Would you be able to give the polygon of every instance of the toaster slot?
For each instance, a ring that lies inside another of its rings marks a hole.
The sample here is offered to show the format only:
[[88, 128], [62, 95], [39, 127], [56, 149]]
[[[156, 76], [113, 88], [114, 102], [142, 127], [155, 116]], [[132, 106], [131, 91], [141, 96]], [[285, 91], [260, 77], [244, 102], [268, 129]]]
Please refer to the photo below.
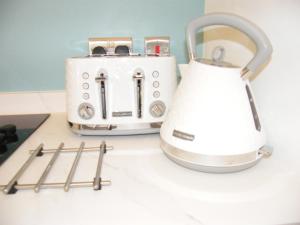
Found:
[[115, 49], [115, 54], [122, 56], [128, 56], [130, 55], [130, 51], [128, 47], [129, 46], [121, 45], [119, 47], [118, 45]]
[[102, 113], [102, 117], [103, 119], [107, 119], [107, 109], [106, 94], [107, 90], [106, 85], [107, 74], [105, 70], [100, 70], [99, 75], [99, 76], [95, 78], [96, 82], [99, 84], [100, 88], [100, 94]]
[[135, 70], [133, 77], [135, 83], [136, 97], [136, 104], [137, 116], [138, 118], [142, 118], [143, 99], [144, 85], [143, 83], [144, 79], [144, 72], [140, 69], [136, 69], [138, 70]]
[[[111, 55], [118, 54], [122, 55], [126, 50], [126, 54], [123, 54], [125, 55], [129, 55], [132, 51], [132, 38], [130, 37], [108, 37], [106, 38], [90, 38], [88, 39], [89, 47], [89, 54], [92, 55], [106, 54]], [[120, 49], [119, 45], [120, 46], [122, 47]]]
[[144, 47], [145, 45], [145, 54], [148, 55], [165, 56], [169, 56], [170, 54], [170, 38], [168, 37], [148, 37], [143, 41], [145, 42]]

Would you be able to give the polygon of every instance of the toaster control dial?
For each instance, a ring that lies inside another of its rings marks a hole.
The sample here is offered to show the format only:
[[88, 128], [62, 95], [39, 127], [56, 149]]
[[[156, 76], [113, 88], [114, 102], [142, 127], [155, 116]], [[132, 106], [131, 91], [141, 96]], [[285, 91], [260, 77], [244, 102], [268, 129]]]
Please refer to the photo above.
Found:
[[166, 108], [165, 104], [161, 101], [157, 101], [153, 102], [150, 106], [150, 114], [154, 117], [159, 117], [163, 116], [166, 110]]
[[94, 115], [95, 111], [94, 113], [94, 108], [91, 104], [87, 103], [83, 103], [81, 104], [80, 104], [78, 109], [78, 113], [81, 118], [86, 120], [91, 119]]

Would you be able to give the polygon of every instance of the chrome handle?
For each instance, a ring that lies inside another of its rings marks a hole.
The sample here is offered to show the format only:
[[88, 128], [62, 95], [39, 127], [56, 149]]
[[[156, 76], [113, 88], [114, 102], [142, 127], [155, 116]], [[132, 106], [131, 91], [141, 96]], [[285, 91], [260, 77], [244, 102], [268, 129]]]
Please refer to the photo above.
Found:
[[105, 70], [100, 70], [99, 72], [99, 76], [95, 78], [95, 80], [100, 86], [100, 95], [101, 103], [102, 113], [102, 117], [103, 119], [107, 119], [107, 111], [106, 94], [106, 84], [107, 74]]
[[138, 118], [142, 118], [142, 114], [143, 114], [142, 110], [143, 104], [143, 98], [144, 86], [143, 82], [144, 78], [145, 78], [144, 73], [141, 69], [136, 69], [134, 73], [133, 78], [135, 82], [136, 88], [136, 100], [137, 112], [137, 116]]
[[106, 109], [106, 102], [105, 85], [104, 81], [101, 81], [101, 96], [102, 112], [102, 118], [105, 119], [107, 118]]

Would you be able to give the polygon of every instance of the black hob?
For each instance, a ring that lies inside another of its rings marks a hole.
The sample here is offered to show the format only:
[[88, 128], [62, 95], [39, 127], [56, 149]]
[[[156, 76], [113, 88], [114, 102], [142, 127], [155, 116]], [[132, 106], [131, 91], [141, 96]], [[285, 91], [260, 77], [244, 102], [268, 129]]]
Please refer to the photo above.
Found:
[[27, 114], [23, 115], [1, 115], [0, 118], [0, 165], [13, 154], [18, 147], [48, 118], [51, 114]]

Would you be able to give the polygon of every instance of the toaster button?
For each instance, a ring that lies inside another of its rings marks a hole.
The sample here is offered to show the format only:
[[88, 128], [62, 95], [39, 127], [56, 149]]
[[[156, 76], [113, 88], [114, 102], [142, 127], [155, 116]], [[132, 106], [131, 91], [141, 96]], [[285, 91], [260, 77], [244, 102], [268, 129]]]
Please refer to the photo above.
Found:
[[160, 96], [160, 92], [159, 91], [155, 91], [154, 93], [153, 91], [153, 97], [155, 98], [159, 98]]
[[89, 84], [87, 83], [83, 83], [82, 86], [83, 89], [88, 89], [89, 88]]
[[160, 87], [159, 86], [159, 82], [158, 81], [154, 81], [153, 83], [153, 87], [156, 88]]
[[84, 97], [82, 98], [86, 100], [89, 99], [89, 94], [87, 93], [83, 93], [82, 97]]
[[86, 72], [85, 71], [82, 75], [83, 80], [84, 79], [88, 79], [89, 78], [89, 74]]
[[150, 106], [150, 114], [154, 117], [160, 117], [164, 115], [166, 108], [165, 104], [161, 101], [157, 101], [153, 102]]
[[154, 78], [158, 78], [159, 74], [159, 72], [158, 71], [154, 71], [152, 74], [152, 75]]

